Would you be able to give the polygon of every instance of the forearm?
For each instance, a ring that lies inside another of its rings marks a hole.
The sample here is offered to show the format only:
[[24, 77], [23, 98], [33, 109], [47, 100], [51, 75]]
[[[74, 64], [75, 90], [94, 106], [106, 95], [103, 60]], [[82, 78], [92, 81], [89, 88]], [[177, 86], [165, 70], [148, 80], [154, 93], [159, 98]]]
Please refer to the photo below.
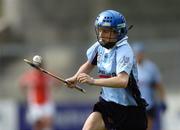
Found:
[[159, 99], [161, 100], [157, 101], [160, 103], [158, 104], [162, 112], [163, 112], [167, 109], [166, 98], [165, 100], [166, 97], [164, 88], [162, 84], [163, 83], [160, 83], [156, 85], [156, 89], [157, 89], [159, 95]]
[[94, 67], [95, 66], [89, 63], [91, 62], [88, 61], [82, 65], [79, 69], [74, 76], [75, 77], [77, 77], [80, 73], [84, 73], [89, 74], [92, 70]]
[[163, 87], [162, 83], [160, 83], [156, 85], [156, 88], [158, 92], [160, 99], [160, 100], [164, 101], [165, 99], [165, 91]]

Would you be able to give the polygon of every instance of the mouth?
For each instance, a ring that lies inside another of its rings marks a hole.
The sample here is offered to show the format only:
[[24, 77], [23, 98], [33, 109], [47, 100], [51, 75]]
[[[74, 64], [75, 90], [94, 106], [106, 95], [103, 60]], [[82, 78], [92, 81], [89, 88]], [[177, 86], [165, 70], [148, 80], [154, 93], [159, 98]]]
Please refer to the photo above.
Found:
[[105, 43], [113, 42], [117, 42], [117, 39], [115, 38], [102, 37], [99, 37], [99, 41]]
[[99, 41], [104, 43], [108, 43], [110, 39], [108, 38], [101, 37], [100, 36]]

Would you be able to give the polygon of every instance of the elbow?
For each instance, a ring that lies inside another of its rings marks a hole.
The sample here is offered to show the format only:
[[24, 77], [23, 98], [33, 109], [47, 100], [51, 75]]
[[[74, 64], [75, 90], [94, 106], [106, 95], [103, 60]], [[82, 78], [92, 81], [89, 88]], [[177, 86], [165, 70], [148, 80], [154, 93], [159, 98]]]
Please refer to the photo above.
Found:
[[121, 85], [123, 85], [120, 87], [124, 88], [128, 87], [128, 81], [124, 80], [126, 81], [123, 81]]
[[124, 88], [127, 88], [128, 86], [128, 82], [125, 82], [124, 84]]
[[123, 72], [117, 75], [119, 76], [117, 76], [119, 83], [119, 87], [124, 88], [128, 87], [129, 77], [129, 75], [125, 72]]
[[122, 83], [122, 88], [124, 88], [128, 87], [129, 78], [125, 78], [123, 79], [121, 85]]
[[128, 87], [128, 80], [126, 79], [122, 79], [118, 81], [121, 81], [117, 83], [116, 86], [120, 88], [124, 88]]
[[129, 77], [125, 79], [127, 80], [124, 81], [124, 88], [128, 87], [129, 81]]

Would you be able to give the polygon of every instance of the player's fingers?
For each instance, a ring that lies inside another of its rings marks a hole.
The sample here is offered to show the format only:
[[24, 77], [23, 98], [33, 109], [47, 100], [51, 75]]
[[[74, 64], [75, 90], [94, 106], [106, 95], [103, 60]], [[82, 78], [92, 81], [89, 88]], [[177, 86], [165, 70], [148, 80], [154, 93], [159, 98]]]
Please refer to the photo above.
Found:
[[75, 82], [72, 80], [66, 79], [68, 80], [64, 80], [68, 83], [66, 84], [71, 84]]
[[64, 86], [69, 87], [71, 86], [67, 83], [64, 83]]
[[71, 77], [64, 80], [67, 82], [70, 83], [75, 83], [76, 81], [76, 77]]
[[82, 83], [87, 83], [87, 79], [85, 78], [86, 79], [81, 79], [79, 83], [84, 84]]
[[66, 81], [66, 85], [71, 88], [72, 88], [76, 85], [77, 81], [75, 78], [72, 78], [64, 80]]
[[64, 84], [66, 86], [70, 88], [72, 88], [76, 85], [73, 83], [68, 82]]
[[87, 75], [81, 74], [77, 76], [77, 81], [79, 82], [81, 79], [86, 78], [87, 78]]
[[85, 82], [87, 79], [87, 77], [85, 76], [83, 77], [79, 77], [78, 80], [79, 83]]

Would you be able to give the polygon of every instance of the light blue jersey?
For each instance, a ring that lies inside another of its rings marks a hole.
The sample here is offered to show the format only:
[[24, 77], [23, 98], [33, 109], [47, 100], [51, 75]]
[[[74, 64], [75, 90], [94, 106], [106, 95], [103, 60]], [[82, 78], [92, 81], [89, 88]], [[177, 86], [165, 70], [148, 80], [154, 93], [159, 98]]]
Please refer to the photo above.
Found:
[[[131, 71], [132, 72], [136, 81], [138, 76], [137, 73], [137, 68], [136, 64], [135, 57], [132, 50], [127, 41], [128, 37], [127, 36], [122, 39], [123, 40], [118, 41], [116, 45], [111, 49], [108, 49], [104, 48], [97, 42], [93, 45], [87, 50], [87, 57], [90, 62], [93, 63], [96, 58], [97, 60], [97, 64], [99, 76], [101, 78], [106, 78], [110, 77], [115, 76], [122, 72], [125, 72], [130, 75]], [[104, 100], [108, 101], [112, 101], [119, 104], [127, 106], [130, 105], [137, 105], [136, 101], [134, 99], [127, 89], [128, 88], [118, 88], [102, 87], [101, 95], [100, 95]]]
[[143, 98], [146, 99], [146, 100], [149, 105], [147, 108], [148, 109], [149, 109], [153, 106], [155, 105], [155, 89], [153, 85], [160, 82], [161, 81], [161, 77], [159, 71], [156, 66], [155, 64], [148, 60], [144, 60], [139, 66], [138, 64], [138, 83], [139, 89]]

